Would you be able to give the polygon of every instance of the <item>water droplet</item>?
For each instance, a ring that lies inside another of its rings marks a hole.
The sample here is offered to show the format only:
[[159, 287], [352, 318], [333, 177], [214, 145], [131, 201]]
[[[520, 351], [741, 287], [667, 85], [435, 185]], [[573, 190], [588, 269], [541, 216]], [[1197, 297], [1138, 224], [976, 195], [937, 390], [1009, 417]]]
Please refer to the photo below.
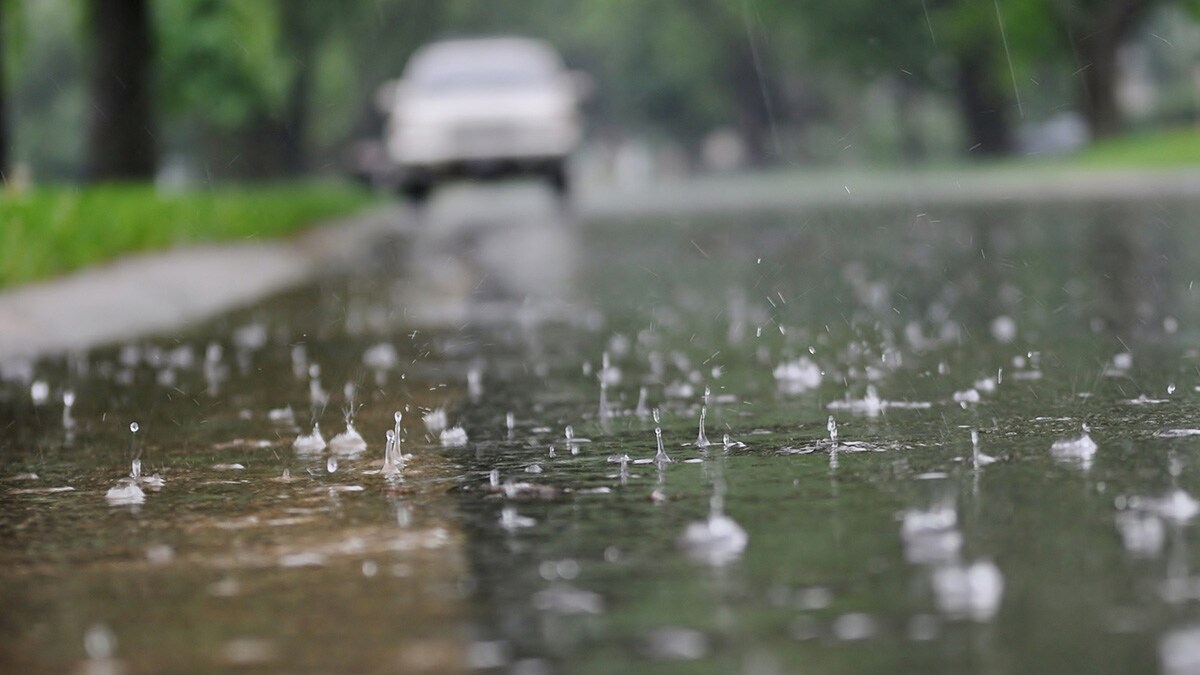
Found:
[[568, 425], [565, 429], [564, 432], [566, 440], [569, 445], [573, 441], [574, 437], [574, 432], [572, 426]]
[[657, 446], [657, 452], [655, 458], [655, 462], [660, 463], [668, 463], [673, 461], [671, 459], [667, 454], [664, 447], [661, 428], [657, 427], [656, 426], [655, 431]]
[[130, 431], [135, 434], [139, 431], [139, 424], [136, 422], [131, 422], [129, 426]]
[[506, 425], [507, 429], [510, 433], [514, 430], [515, 424], [515, 417], [514, 413], [510, 411], [506, 416]]
[[1168, 395], [1170, 395], [1174, 393], [1176, 389], [1176, 384], [1172, 383], [1168, 385], [1166, 390]]
[[984, 453], [980, 449], [979, 436], [978, 431], [973, 429], [971, 432], [972, 454], [972, 461], [975, 469], [982, 467], [995, 462], [997, 459]]
[[[706, 436], [705, 429], [705, 423], [707, 411], [707, 405], [701, 407], [698, 435], [695, 446], [699, 448], [707, 448], [710, 444]], [[708, 391], [706, 387], [705, 402], [708, 398]]]
[[660, 413], [658, 408], [654, 408], [652, 412], [652, 418], [656, 425], [661, 423], [660, 417]]
[[328, 458], [326, 466], [327, 472], [331, 474], [337, 471], [338, 465], [337, 457], [332, 455]]
[[537, 522], [533, 519], [528, 517], [520, 516], [514, 506], [504, 506], [501, 511], [500, 526], [505, 529], [510, 531], [521, 528], [526, 528], [534, 526]]
[[386, 430], [386, 437], [384, 463], [381, 469], [381, 473], [386, 477], [391, 477], [398, 473], [399, 469], [398, 464], [403, 460], [397, 448], [398, 445], [396, 432], [392, 429]]
[[65, 407], [69, 408], [74, 405], [75, 399], [75, 393], [71, 390], [65, 390], [62, 395], [62, 399]]
[[490, 487], [494, 488], [498, 488], [500, 484], [500, 473], [498, 469], [492, 469], [489, 473], [489, 483]]
[[838, 438], [838, 431], [836, 422], [833, 416], [829, 416], [827, 422], [827, 429], [831, 442], [836, 446]]
[[133, 459], [131, 467], [131, 477], [135, 480], [140, 479], [141, 473], [142, 463], [140, 459]]

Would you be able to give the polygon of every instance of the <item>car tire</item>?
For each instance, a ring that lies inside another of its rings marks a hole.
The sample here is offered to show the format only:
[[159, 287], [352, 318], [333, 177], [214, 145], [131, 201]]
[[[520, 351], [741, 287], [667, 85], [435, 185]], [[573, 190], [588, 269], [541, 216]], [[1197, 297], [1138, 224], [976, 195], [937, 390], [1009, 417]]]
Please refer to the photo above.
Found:
[[417, 179], [410, 179], [403, 182], [400, 187], [401, 194], [416, 205], [422, 205], [429, 199], [433, 186], [431, 182], [427, 180]]
[[546, 177], [556, 195], [561, 198], [565, 198], [569, 195], [570, 187], [568, 173], [564, 162], [558, 162], [551, 165], [546, 171]]

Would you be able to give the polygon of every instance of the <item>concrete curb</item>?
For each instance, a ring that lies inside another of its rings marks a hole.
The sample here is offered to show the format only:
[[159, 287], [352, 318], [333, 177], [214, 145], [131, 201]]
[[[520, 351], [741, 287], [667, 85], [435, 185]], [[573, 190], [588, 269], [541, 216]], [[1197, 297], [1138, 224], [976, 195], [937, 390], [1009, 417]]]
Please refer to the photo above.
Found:
[[355, 253], [404, 221], [403, 208], [392, 205], [312, 229], [292, 239], [280, 241], [192, 246], [130, 257], [61, 278], [22, 287], [0, 294], [0, 361], [85, 349], [130, 337], [175, 329], [248, 304], [303, 282], [354, 257]]

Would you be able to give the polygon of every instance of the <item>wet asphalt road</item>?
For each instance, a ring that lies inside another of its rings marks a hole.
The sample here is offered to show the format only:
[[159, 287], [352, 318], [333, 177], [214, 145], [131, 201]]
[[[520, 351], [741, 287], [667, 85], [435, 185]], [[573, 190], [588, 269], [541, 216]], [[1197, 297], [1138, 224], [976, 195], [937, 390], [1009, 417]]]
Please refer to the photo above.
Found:
[[[530, 185], [451, 189], [406, 219], [340, 273], [190, 329], [58, 358], [6, 363], [0, 397], [0, 625], [0, 661], [15, 671], [122, 668], [135, 672], [224, 668], [356, 671], [676, 672], [1093, 672], [1168, 671], [1200, 652], [1193, 587], [1197, 404], [1197, 291], [1191, 281], [1200, 248], [1192, 205], [1175, 201], [813, 209], [766, 214], [751, 208], [723, 215], [584, 218]], [[298, 451], [293, 442], [318, 423], [325, 441], [344, 429], [347, 409], [367, 444], [366, 452]], [[134, 506], [105, 500], [136, 458], [166, 482]], [[381, 476], [384, 436], [399, 410], [406, 463], [398, 477]], [[439, 410], [467, 436], [461, 444], [421, 418]], [[672, 463], [655, 462], [657, 425]], [[702, 409], [711, 446], [696, 446]]]

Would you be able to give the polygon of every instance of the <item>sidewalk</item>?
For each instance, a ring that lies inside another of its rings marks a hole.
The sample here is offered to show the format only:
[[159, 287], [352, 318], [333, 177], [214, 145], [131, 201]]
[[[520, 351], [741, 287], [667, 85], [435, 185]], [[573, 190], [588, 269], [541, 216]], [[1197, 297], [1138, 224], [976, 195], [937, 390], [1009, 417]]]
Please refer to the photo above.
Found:
[[306, 280], [349, 259], [387, 231], [400, 227], [406, 218], [404, 208], [396, 204], [316, 228], [289, 240], [187, 247], [126, 258], [57, 279], [20, 287], [0, 294], [0, 360], [78, 350], [139, 335], [170, 330], [243, 306]]

